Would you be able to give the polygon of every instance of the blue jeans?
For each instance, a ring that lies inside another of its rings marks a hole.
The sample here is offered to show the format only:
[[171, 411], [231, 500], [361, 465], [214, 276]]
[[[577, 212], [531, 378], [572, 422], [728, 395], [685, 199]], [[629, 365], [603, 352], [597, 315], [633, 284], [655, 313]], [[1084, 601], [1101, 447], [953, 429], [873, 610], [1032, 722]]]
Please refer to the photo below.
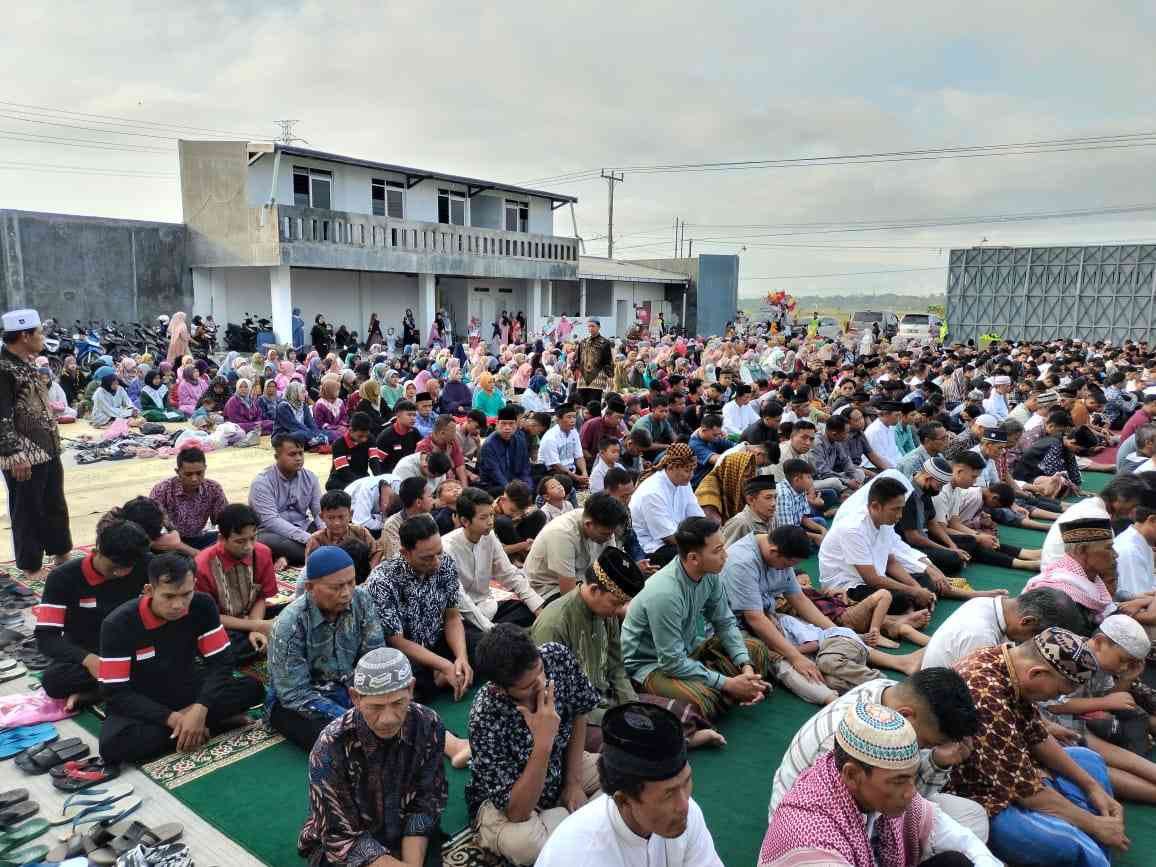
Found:
[[[1012, 805], [991, 818], [988, 845], [993, 854], [1002, 860], [1021, 865], [1047, 865], [1051, 867], [1110, 867], [1110, 852], [1090, 836], [1064, 821], [1046, 814]], [[1110, 795], [1112, 790], [1104, 760], [1092, 750], [1084, 747], [1068, 747], [1064, 751]], [[1072, 803], [1090, 812], [1096, 813], [1083, 790], [1070, 780], [1061, 777], [1045, 781], [1046, 785], [1057, 791]]]

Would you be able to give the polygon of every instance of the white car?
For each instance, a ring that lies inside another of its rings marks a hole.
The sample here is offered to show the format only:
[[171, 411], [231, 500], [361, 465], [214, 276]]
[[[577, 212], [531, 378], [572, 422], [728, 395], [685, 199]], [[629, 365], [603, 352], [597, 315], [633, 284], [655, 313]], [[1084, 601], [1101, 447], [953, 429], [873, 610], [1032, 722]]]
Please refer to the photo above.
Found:
[[903, 338], [908, 341], [919, 343], [930, 342], [938, 339], [941, 321], [939, 317], [933, 314], [908, 313], [902, 317], [899, 324], [898, 337]]

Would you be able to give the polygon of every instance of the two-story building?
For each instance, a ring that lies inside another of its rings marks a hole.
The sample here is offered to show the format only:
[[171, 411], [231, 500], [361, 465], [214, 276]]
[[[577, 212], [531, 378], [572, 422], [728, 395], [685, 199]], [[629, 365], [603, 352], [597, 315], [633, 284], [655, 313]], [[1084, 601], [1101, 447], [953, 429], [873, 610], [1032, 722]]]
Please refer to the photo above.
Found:
[[238, 322], [247, 314], [271, 312], [277, 342], [290, 342], [292, 309], [299, 307], [309, 329], [318, 313], [334, 324], [344, 323], [364, 337], [370, 314], [377, 313], [384, 330], [399, 329], [406, 310], [412, 310], [424, 341], [438, 309], [447, 310], [459, 335], [466, 334], [471, 318], [478, 318], [485, 337], [496, 314], [524, 312], [530, 330], [537, 330], [549, 310], [554, 280], [573, 284], [578, 278], [579, 241], [553, 232], [556, 209], [576, 202], [572, 196], [276, 144], [232, 141], [180, 141], [179, 146], [181, 193], [193, 287], [193, 313], [213, 315], [217, 323]]

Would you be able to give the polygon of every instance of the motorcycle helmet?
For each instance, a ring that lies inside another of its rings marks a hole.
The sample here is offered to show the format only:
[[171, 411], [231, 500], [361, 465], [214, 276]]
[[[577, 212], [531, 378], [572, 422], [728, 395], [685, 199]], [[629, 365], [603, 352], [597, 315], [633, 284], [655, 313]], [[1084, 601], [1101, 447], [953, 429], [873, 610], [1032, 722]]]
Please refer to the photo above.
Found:
[[171, 318], [167, 315], [162, 314], [157, 316], [157, 321], [163, 325], [167, 325]]

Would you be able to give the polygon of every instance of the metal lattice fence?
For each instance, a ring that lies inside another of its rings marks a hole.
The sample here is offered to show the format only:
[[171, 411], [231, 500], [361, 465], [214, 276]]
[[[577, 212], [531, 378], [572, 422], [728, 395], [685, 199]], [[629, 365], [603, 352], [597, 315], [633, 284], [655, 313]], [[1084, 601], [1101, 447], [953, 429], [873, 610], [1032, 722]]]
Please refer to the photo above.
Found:
[[946, 295], [946, 310], [950, 341], [978, 340], [982, 334], [994, 333], [1005, 339], [1037, 341], [1064, 338], [1120, 342], [1127, 339], [1152, 341], [1156, 311], [1156, 245], [1119, 245], [1109, 246], [1018, 248], [983, 247], [951, 250]]

